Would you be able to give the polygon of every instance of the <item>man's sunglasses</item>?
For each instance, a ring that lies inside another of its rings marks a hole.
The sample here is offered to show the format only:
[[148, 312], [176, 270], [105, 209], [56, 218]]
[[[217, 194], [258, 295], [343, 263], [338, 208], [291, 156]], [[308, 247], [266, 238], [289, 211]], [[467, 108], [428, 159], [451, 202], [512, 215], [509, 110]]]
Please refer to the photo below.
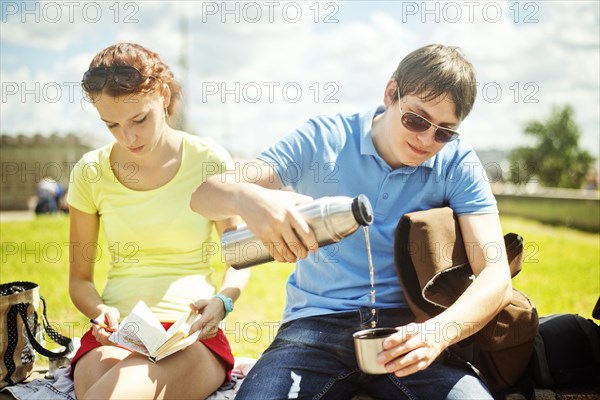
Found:
[[403, 126], [409, 130], [415, 132], [425, 132], [432, 126], [436, 127], [434, 138], [435, 141], [439, 143], [447, 143], [456, 139], [459, 135], [459, 133], [451, 129], [442, 127], [435, 124], [415, 113], [410, 111], [404, 112], [401, 106], [401, 98], [398, 90], [398, 101], [400, 105], [401, 119]]
[[148, 77], [144, 76], [139, 70], [131, 66], [116, 66], [112, 67], [98, 67], [90, 69], [84, 73], [81, 84], [86, 91], [97, 91], [102, 90], [109, 80], [110, 80], [120, 88], [130, 90], [134, 88], [146, 80]]

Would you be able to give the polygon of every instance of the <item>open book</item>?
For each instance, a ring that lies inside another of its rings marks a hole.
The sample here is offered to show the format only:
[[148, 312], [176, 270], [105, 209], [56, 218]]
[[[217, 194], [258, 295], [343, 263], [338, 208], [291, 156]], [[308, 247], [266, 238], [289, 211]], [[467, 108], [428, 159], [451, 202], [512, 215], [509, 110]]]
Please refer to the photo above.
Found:
[[121, 323], [118, 330], [110, 335], [109, 340], [114, 343], [133, 351], [146, 355], [154, 362], [166, 357], [178, 351], [187, 347], [197, 341], [200, 331], [197, 331], [189, 335], [190, 326], [202, 316], [191, 310], [185, 314], [166, 331], [153, 313], [143, 301], [139, 301], [128, 316]]

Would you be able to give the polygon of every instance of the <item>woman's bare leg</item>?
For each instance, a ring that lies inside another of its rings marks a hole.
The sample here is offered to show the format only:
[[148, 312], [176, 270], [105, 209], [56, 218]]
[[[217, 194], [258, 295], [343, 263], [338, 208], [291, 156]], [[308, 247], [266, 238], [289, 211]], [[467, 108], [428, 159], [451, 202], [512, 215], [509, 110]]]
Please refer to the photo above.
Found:
[[132, 353], [130, 351], [114, 346], [103, 346], [92, 349], [81, 357], [77, 362], [73, 373], [75, 390], [77, 397], [81, 399], [88, 389], [104, 376], [107, 372]]
[[151, 362], [148, 358], [135, 353], [129, 355], [123, 360], [118, 362], [104, 374], [81, 395], [77, 392], [79, 400], [94, 399], [147, 399], [184, 399], [188, 398], [203, 399], [207, 397], [220, 387], [226, 377], [225, 368], [221, 361], [205, 346], [198, 342], [156, 363]]

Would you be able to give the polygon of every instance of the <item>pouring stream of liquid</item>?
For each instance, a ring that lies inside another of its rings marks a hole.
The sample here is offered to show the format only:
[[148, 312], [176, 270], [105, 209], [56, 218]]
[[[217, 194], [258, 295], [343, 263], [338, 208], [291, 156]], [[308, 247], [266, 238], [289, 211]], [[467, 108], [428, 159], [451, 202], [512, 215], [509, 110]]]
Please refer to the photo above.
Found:
[[374, 268], [371, 251], [371, 247], [368, 226], [363, 227], [365, 235], [368, 259], [371, 289], [370, 293], [371, 301], [373, 307], [371, 311], [372, 316], [371, 325], [372, 328], [375, 328], [377, 324], [376, 312], [377, 312], [374, 306], [376, 298], [375, 282], [374, 277]]

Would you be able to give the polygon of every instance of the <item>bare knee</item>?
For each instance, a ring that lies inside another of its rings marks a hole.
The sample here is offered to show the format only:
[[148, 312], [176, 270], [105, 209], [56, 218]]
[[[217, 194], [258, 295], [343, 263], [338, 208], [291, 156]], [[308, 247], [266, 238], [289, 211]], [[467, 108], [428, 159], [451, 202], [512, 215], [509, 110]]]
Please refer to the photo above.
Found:
[[[195, 399], [208, 397], [212, 393], [223, 383], [226, 373], [222, 362], [209, 350], [202, 343], [197, 343], [160, 361], [156, 364], [149, 362], [146, 358], [134, 355], [122, 360], [117, 360], [102, 374], [97, 370], [92, 374], [83, 376], [81, 383], [76, 382], [76, 393], [79, 400], [114, 398], [124, 399], [131, 398], [152, 398], [156, 399], [167, 398], [176, 398], [180, 399], [191, 398]], [[84, 375], [86, 368], [81, 368]], [[105, 368], [111, 364], [105, 363]], [[94, 360], [90, 358], [92, 364]]]
[[75, 392], [78, 399], [85, 398], [85, 393], [111, 369], [130, 354], [128, 351], [117, 347], [108, 346], [104, 346], [92, 350], [81, 357], [77, 362], [75, 366], [73, 375]]

